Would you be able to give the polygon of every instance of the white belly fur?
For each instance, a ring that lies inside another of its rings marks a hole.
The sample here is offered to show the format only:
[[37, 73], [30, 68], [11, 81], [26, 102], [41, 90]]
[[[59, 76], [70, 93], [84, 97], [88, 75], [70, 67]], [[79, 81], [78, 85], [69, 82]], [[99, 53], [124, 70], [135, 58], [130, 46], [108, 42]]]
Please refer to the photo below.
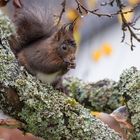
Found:
[[50, 84], [56, 80], [60, 72], [58, 72], [51, 74], [46, 74], [39, 72], [38, 72], [36, 76], [38, 76], [36, 77], [44, 83], [46, 83]]

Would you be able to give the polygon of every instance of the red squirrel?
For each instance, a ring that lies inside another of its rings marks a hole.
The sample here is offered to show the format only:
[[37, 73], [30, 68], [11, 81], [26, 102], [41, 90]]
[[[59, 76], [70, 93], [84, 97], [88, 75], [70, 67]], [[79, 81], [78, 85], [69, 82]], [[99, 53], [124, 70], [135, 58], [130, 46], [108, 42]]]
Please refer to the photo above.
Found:
[[7, 4], [8, 10], [10, 14], [9, 15], [13, 22], [16, 28], [16, 34], [10, 37], [9, 42], [11, 48], [18, 60], [20, 64], [26, 68], [28, 72], [35, 76], [43, 82], [48, 83], [53, 83], [57, 79], [67, 72], [70, 68], [75, 68], [75, 62], [76, 44], [74, 40], [73, 33], [74, 24], [71, 23], [62, 25], [60, 28], [55, 22], [56, 17], [60, 15], [62, 8], [62, 4], [63, 0], [8, 0], [10, 1], [3, 0], [1, 7], [2, 6]]

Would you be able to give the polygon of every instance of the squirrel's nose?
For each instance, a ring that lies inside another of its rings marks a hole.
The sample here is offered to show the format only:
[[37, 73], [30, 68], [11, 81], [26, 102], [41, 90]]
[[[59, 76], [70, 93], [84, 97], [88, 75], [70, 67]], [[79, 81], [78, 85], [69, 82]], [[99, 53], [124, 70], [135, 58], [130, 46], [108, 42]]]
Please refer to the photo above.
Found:
[[69, 55], [71, 56], [66, 56], [68, 57], [63, 60], [68, 63], [72, 63], [75, 62], [75, 58], [76, 60], [75, 55]]

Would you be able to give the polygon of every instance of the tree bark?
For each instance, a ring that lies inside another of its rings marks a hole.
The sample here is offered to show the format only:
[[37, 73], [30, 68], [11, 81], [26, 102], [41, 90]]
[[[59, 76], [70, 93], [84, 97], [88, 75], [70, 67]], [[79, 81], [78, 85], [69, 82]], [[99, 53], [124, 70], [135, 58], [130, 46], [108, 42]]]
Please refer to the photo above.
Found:
[[83, 139], [88, 140], [98, 140], [102, 139], [111, 140], [121, 140], [120, 136], [107, 126], [99, 120], [93, 117], [90, 113], [90, 111], [85, 108], [73, 99], [58, 91], [54, 90], [51, 86], [43, 84], [34, 77], [33, 77], [25, 71], [23, 67], [20, 67], [16, 59], [10, 49], [7, 40], [6, 40], [11, 33], [14, 28], [11, 25], [7, 18], [0, 14], [0, 35], [2, 46], [0, 46], [0, 108], [7, 114], [19, 120], [24, 123], [24, 130], [32, 133], [35, 135], [40, 136], [47, 140], [79, 140]]
[[114, 81], [109, 80], [107, 79], [99, 81], [95, 83], [85, 83], [82, 81], [78, 79], [70, 77], [66, 77], [63, 82], [63, 84], [68, 90], [68, 95], [73, 98], [81, 104], [93, 111], [96, 111], [110, 113], [116, 109], [117, 108], [121, 106], [122, 106], [122, 93], [120, 93], [118, 83]]
[[121, 94], [123, 95], [124, 101], [128, 109], [130, 117], [129, 115], [129, 117], [131, 122], [134, 127], [134, 131], [133, 134], [132, 139], [137, 140], [139, 140], [140, 138], [140, 70], [138, 70], [134, 67], [133, 67], [129, 69], [124, 71], [120, 77], [120, 79], [118, 83], [119, 89]]

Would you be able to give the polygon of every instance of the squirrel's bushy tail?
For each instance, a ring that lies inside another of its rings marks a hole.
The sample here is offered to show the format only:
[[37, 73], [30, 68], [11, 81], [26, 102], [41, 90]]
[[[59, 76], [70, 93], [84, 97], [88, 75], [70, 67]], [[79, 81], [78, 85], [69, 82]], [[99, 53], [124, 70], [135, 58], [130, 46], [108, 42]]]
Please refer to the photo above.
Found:
[[[57, 20], [57, 19], [60, 15], [60, 13], [62, 9], [63, 8], [61, 4], [64, 1], [62, 0], [21, 0], [22, 7], [21, 8], [17, 8], [12, 5], [12, 3], [9, 3], [9, 14], [11, 9], [12, 13], [11, 11], [11, 18], [12, 18], [16, 28], [16, 31], [17, 35], [12, 35], [10, 40], [9, 38], [9, 42], [12, 49], [15, 53], [20, 51], [21, 49], [26, 47], [42, 38], [47, 38], [52, 35], [57, 28], [58, 28], [56, 24]], [[11, 41], [12, 39], [12, 43]]]

